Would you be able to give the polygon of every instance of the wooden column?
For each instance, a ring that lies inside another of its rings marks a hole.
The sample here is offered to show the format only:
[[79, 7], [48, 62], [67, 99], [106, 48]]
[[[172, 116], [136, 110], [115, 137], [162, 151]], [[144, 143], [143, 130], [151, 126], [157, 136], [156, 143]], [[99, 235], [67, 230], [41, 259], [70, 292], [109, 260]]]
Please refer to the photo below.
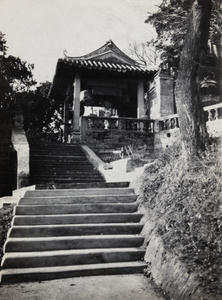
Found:
[[137, 85], [137, 118], [141, 118], [145, 113], [144, 112], [144, 83], [142, 79], [140, 80], [139, 81]]
[[76, 73], [74, 81], [74, 88], [73, 107], [73, 116], [72, 135], [72, 141], [76, 141], [79, 140], [80, 136], [80, 128], [79, 124], [80, 112], [80, 100], [81, 82], [80, 74]]
[[68, 140], [68, 132], [69, 134], [68, 130], [69, 132], [68, 125], [68, 117], [69, 111], [68, 100], [67, 97], [64, 101], [63, 114], [63, 121], [64, 127], [63, 142], [65, 142], [65, 144]]

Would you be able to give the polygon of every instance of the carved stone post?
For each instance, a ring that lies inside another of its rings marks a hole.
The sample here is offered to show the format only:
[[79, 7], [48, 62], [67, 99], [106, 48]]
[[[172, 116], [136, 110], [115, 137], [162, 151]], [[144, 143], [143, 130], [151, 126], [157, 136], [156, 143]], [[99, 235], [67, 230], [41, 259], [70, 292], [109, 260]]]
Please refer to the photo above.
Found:
[[16, 116], [15, 117], [15, 122], [14, 127], [12, 131], [12, 141], [15, 151], [16, 149], [17, 155], [17, 189], [24, 187], [29, 185], [29, 155], [29, 146], [25, 133], [23, 129], [23, 116], [21, 112], [17, 112]]

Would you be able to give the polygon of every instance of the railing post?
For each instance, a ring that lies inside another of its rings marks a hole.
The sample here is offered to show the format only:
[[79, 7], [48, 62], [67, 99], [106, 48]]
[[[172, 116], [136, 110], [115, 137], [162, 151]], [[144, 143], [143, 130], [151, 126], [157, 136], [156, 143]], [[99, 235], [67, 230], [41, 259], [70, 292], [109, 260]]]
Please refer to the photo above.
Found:
[[154, 131], [153, 129], [154, 133], [156, 133], [160, 131], [159, 124], [159, 120], [156, 120], [153, 122], [154, 126]]
[[216, 121], [219, 117], [218, 113], [218, 109], [216, 107], [215, 109], [215, 113], [214, 118]]
[[213, 119], [212, 113], [211, 110], [208, 110], [208, 121], [212, 121]]

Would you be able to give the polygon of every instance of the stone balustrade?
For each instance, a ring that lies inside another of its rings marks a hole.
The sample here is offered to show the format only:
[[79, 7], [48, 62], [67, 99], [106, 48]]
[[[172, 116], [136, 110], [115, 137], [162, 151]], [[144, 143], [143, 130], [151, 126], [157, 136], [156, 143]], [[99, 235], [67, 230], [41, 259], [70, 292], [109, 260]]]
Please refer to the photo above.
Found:
[[204, 107], [205, 117], [207, 129], [208, 132], [211, 137], [221, 137], [222, 133], [222, 103], [219, 103], [217, 104]]
[[179, 128], [178, 115], [176, 114], [172, 114], [174, 115], [170, 115], [166, 117], [163, 117], [159, 119], [159, 131], [162, 131], [172, 129]]
[[82, 117], [81, 126], [82, 130], [81, 130], [84, 135], [83, 129], [85, 131], [101, 131], [105, 130], [114, 131], [129, 131], [142, 132], [153, 133], [154, 131], [154, 125], [155, 121], [153, 120], [144, 119], [130, 118], [108, 117], [104, 117], [84, 116], [86, 117]]
[[217, 104], [204, 107], [204, 111], [207, 112], [207, 121], [214, 121], [220, 119], [222, 119], [222, 103]]

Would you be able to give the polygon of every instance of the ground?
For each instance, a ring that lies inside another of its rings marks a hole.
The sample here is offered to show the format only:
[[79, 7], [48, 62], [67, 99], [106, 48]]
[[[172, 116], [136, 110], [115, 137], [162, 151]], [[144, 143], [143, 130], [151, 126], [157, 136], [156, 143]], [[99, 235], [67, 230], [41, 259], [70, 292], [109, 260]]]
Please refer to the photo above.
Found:
[[94, 276], [74, 278], [39, 282], [5, 285], [0, 286], [0, 300], [55, 300], [134, 300], [163, 300], [165, 299], [157, 288], [145, 277], [141, 274], [135, 275], [122, 275], [100, 276]]

